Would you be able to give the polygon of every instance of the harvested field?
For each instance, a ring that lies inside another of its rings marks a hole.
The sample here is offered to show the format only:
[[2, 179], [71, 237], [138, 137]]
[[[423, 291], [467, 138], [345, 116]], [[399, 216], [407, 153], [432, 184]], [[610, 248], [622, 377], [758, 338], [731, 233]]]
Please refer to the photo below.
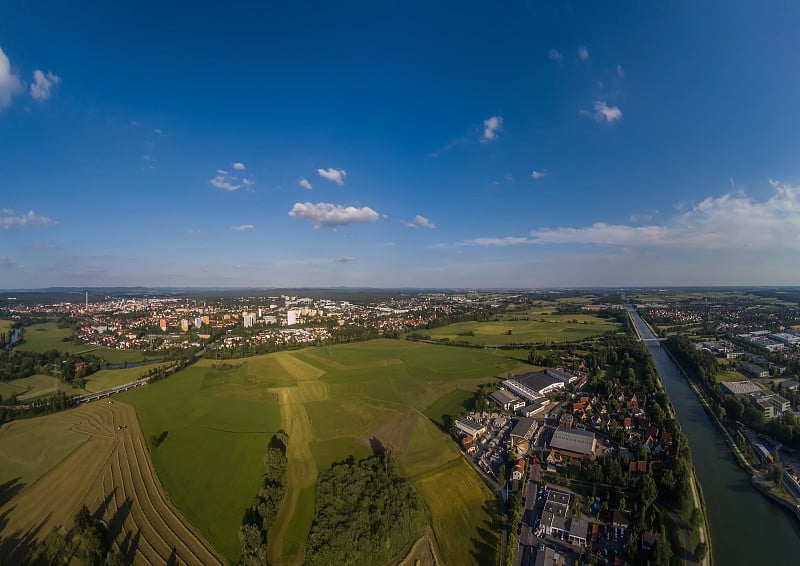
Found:
[[[0, 543], [0, 554], [7, 564], [23, 563], [31, 544], [45, 539], [54, 529], [66, 534], [72, 529], [74, 515], [83, 503], [106, 524], [115, 546], [130, 562], [137, 564], [183, 563], [188, 564], [225, 564], [222, 555], [203, 539], [166, 498], [153, 469], [133, 408], [125, 403], [100, 401], [53, 416], [58, 418], [71, 420], [73, 430], [88, 436], [87, 440], [33, 483], [12, 496], [0, 509], [0, 517], [3, 527]], [[45, 425], [50, 416], [30, 421], [33, 431], [38, 421]]]
[[440, 556], [439, 550], [435, 540], [435, 536], [428, 526], [419, 537], [419, 538], [405, 548], [395, 557], [389, 562], [387, 566], [439, 566], [444, 564]]

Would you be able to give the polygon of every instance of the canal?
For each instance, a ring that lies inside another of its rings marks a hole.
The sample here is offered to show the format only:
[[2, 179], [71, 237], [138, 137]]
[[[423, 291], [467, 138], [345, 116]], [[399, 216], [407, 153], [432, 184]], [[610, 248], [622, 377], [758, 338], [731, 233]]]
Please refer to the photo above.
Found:
[[[661, 342], [646, 342], [690, 446], [694, 465], [705, 498], [714, 563], [718, 566], [759, 564], [800, 564], [800, 524], [792, 513], [758, 493], [751, 485], [749, 475], [738, 466], [722, 435], [706, 412], [676, 365], [661, 346]], [[636, 311], [631, 309], [630, 313], [642, 337], [646, 339], [655, 337]]]

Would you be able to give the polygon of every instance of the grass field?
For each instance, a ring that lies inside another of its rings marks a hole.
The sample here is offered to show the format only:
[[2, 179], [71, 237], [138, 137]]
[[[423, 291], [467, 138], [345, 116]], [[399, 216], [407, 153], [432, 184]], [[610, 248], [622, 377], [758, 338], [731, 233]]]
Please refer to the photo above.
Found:
[[414, 480], [415, 486], [427, 503], [433, 518], [433, 529], [447, 564], [496, 564], [499, 545], [498, 527], [493, 522], [496, 511], [496, 497], [463, 458], [458, 458]]
[[[123, 395], [135, 406], [146, 438], [163, 430], [169, 431], [165, 444], [153, 450], [153, 459], [161, 480], [175, 503], [232, 562], [239, 558], [237, 533], [244, 509], [258, 490], [267, 435], [280, 426], [289, 433], [287, 497], [269, 534], [268, 556], [271, 563], [298, 564], [304, 561], [305, 543], [314, 515], [314, 492], [318, 473], [339, 459], [368, 456], [375, 445], [389, 446], [396, 452], [402, 473], [416, 483], [421, 480], [429, 491], [448, 490], [451, 480], [447, 474], [428, 474], [462, 459], [455, 443], [425, 414], [440, 414], [471, 396], [477, 384], [519, 368], [519, 361], [495, 352], [430, 345], [398, 340], [377, 340], [355, 344], [312, 348], [228, 361], [225, 370], [213, 367], [215, 363], [208, 359], [161, 382]], [[481, 541], [481, 520], [462, 526], [461, 539]], [[433, 518], [433, 532], [446, 536], [452, 517], [441, 512]], [[463, 563], [464, 554], [452, 543], [442, 550], [446, 563]], [[465, 505], [480, 504], [469, 513], [470, 520], [483, 516], [483, 499], [471, 498]], [[476, 472], [467, 466], [466, 471], [478, 486], [483, 486]]]
[[605, 319], [591, 314], [538, 314], [532, 311], [518, 313], [512, 316], [504, 315], [499, 319], [486, 322], [468, 322], [456, 323], [442, 327], [423, 331], [433, 339], [447, 338], [451, 341], [461, 341], [478, 345], [500, 345], [560, 342], [576, 341], [617, 329], [618, 325], [609, 319]]
[[40, 374], [36, 374], [25, 378], [19, 379], [8, 382], [0, 382], [0, 393], [6, 399], [16, 392], [18, 401], [26, 401], [58, 392], [64, 392], [70, 395], [78, 395], [87, 393], [84, 389], [75, 388], [55, 377]]
[[131, 368], [101, 370], [87, 377], [85, 388], [88, 392], [96, 392], [111, 388], [138, 380], [146, 373], [155, 368], [165, 367], [171, 365], [170, 361], [159, 364], [153, 364]]
[[71, 328], [59, 328], [55, 322], [26, 326], [22, 335], [24, 341], [18, 346], [20, 349], [39, 353], [54, 349], [62, 352], [73, 353], [87, 352], [104, 359], [109, 363], [114, 364], [130, 363], [142, 361], [144, 355], [140, 352], [131, 350], [119, 350], [100, 348], [90, 345], [77, 343], [64, 340], [71, 337], [75, 334]]
[[747, 380], [751, 378], [739, 370], [735, 369], [729, 367], [720, 373], [716, 376], [717, 382], [726, 381], [742, 381]]
[[280, 411], [274, 395], [259, 387], [250, 385], [246, 364], [226, 370], [218, 370], [209, 366], [191, 367], [152, 385], [125, 393], [118, 398], [134, 405], [146, 439], [166, 431], [167, 437], [163, 444], [150, 452], [162, 483], [174, 502], [206, 536], [232, 562], [237, 562], [240, 554], [238, 530], [244, 511], [258, 492], [264, 470], [262, 461], [269, 439], [280, 426]]
[[9, 338], [10, 336], [11, 330], [14, 324], [14, 321], [5, 319], [0, 319], [0, 334], [5, 333]]
[[[56, 530], [63, 534], [73, 530], [73, 517], [84, 503], [96, 517], [104, 522], [115, 549], [123, 554], [127, 563], [144, 564], [186, 563], [196, 565], [223, 564], [222, 557], [176, 511], [166, 498], [157, 480], [132, 406], [103, 400], [49, 416], [13, 422], [0, 429], [0, 484], [0, 516], [4, 520], [0, 535], [0, 556], [10, 564], [21, 563], [30, 548]], [[8, 454], [11, 449], [14, 455], [12, 460]]]

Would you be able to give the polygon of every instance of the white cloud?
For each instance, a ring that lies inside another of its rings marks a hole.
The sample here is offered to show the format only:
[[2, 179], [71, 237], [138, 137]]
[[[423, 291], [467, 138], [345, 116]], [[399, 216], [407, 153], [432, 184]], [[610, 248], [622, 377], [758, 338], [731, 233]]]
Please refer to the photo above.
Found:
[[550, 49], [548, 52], [548, 57], [553, 61], [560, 64], [562, 62], [563, 58], [562, 54], [557, 50], [555, 49]]
[[413, 222], [409, 222], [405, 221], [401, 221], [404, 225], [410, 228], [420, 228], [433, 229], [437, 226], [427, 218], [421, 215], [416, 215]]
[[236, 162], [232, 164], [233, 169], [241, 171], [245, 170], [245, 168], [246, 168], [244, 164], [240, 162]]
[[344, 179], [346, 176], [346, 171], [342, 169], [333, 169], [335, 168], [322, 169], [318, 169], [318, 174], [325, 179], [333, 182], [340, 186], [344, 185]]
[[235, 191], [241, 188], [243, 186], [238, 183], [238, 179], [230, 174], [225, 170], [219, 169], [216, 176], [209, 181], [215, 187], [229, 191]]
[[38, 69], [34, 71], [34, 82], [30, 88], [31, 95], [35, 100], [42, 101], [49, 99], [51, 97], [53, 88], [61, 83], [61, 78], [49, 71], [46, 74], [42, 71]]
[[0, 212], [0, 228], [7, 230], [17, 226], [36, 225], [52, 225], [59, 223], [47, 216], [39, 215], [32, 210], [23, 214], [17, 214], [15, 210], [4, 208]]
[[605, 121], [610, 124], [622, 118], [622, 112], [619, 107], [615, 106], [609, 107], [605, 101], [595, 101], [593, 105], [594, 111], [594, 117], [596, 121], [601, 122]]
[[539, 180], [548, 176], [548, 172], [545, 168], [545, 170], [538, 171], [540, 170], [533, 170], [531, 174], [531, 178], [535, 180]]
[[514, 182], [514, 178], [512, 174], [510, 173], [505, 173], [504, 175], [504, 179], [508, 182]]
[[255, 185], [255, 181], [251, 179], [247, 178], [243, 178], [242, 181], [243, 185], [249, 189]]
[[248, 231], [252, 230], [256, 227], [255, 226], [251, 224], [242, 224], [244, 225], [233, 226], [232, 225], [231, 230], [236, 231]]
[[483, 135], [481, 139], [481, 143], [487, 143], [497, 139], [499, 132], [502, 131], [503, 119], [501, 116], [493, 116], [483, 121], [484, 129]]
[[322, 202], [315, 204], [307, 203], [295, 203], [288, 216], [310, 221], [315, 228], [336, 226], [360, 223], [373, 223], [379, 218], [379, 214], [374, 210], [368, 207], [346, 207]]
[[13, 73], [9, 59], [0, 47], [0, 108], [4, 108], [10, 106], [12, 102], [12, 97], [21, 93], [24, 89], [22, 81]]
[[162, 138], [166, 138], [167, 136], [163, 131], [163, 130], [159, 128], [155, 128], [157, 129], [154, 129], [154, 133], [158, 136]]
[[312, 190], [312, 185], [307, 179], [303, 177], [298, 180], [298, 184], [303, 188], [308, 190]]
[[490, 247], [501, 247], [533, 243], [529, 238], [523, 237], [515, 237], [508, 236], [504, 237], [485, 237], [466, 240], [461, 244], [468, 245], [472, 245]]
[[585, 62], [589, 60], [589, 54], [587, 46], [583, 46], [578, 49], [577, 53], [580, 60]]
[[772, 182], [774, 193], [768, 199], [760, 201], [746, 195], [729, 193], [719, 197], [709, 197], [688, 210], [659, 225], [633, 226], [622, 224], [595, 223], [589, 226], [576, 228], [536, 229], [529, 234], [532, 243], [547, 244], [589, 244], [623, 246], [644, 246], [689, 249], [771, 250], [780, 249], [800, 250], [800, 188]]
[[625, 74], [622, 66], [618, 64], [616, 68], [617, 74], [620, 79], [624, 78]]

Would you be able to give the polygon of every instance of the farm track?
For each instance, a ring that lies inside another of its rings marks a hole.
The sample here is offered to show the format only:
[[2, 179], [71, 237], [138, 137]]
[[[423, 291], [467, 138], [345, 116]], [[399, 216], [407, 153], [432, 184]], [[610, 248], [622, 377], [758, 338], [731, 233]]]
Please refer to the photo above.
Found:
[[52, 416], [75, 430], [88, 435], [89, 439], [37, 481], [26, 487], [0, 508], [0, 553], [4, 564], [23, 564], [30, 548], [54, 530], [67, 534], [73, 527], [73, 517], [82, 504], [86, 504], [90, 511], [104, 522], [114, 540], [114, 548], [134, 564], [154, 565], [168, 563], [194, 565], [226, 564], [224, 557], [201, 536], [179, 513], [165, 495], [156, 475], [141, 433], [133, 408], [120, 402], [108, 403], [100, 401]]

